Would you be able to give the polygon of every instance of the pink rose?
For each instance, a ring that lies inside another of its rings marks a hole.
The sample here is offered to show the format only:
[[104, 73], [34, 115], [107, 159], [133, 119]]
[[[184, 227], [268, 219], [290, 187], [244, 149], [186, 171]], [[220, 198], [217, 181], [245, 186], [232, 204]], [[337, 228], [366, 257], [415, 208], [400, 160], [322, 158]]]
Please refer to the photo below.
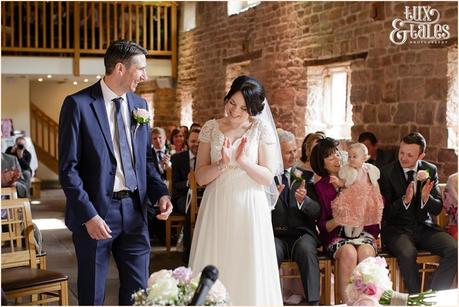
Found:
[[377, 290], [375, 285], [371, 283], [370, 283], [364, 288], [363, 293], [364, 293], [369, 296], [374, 296], [376, 294]]

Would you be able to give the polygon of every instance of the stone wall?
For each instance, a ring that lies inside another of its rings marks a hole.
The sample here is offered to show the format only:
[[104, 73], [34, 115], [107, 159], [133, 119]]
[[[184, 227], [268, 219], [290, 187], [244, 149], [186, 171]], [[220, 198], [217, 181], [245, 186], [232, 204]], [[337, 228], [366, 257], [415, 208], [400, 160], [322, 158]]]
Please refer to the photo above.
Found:
[[457, 157], [453, 150], [447, 149], [446, 109], [448, 88], [448, 48], [457, 47], [457, 2], [422, 2], [421, 5], [431, 5], [441, 13], [440, 23], [450, 25], [451, 40], [444, 44], [405, 44], [398, 46], [390, 42], [389, 35], [393, 28], [392, 21], [396, 18], [404, 18], [404, 7], [406, 2], [265, 2], [238, 15], [227, 16], [226, 2], [199, 2], [196, 11], [196, 27], [193, 31], [179, 33], [179, 61], [177, 85], [177, 108], [182, 102], [182, 97], [191, 97], [193, 102], [193, 120], [203, 123], [208, 119], [223, 116], [223, 99], [229, 80], [238, 70], [256, 77], [263, 83], [278, 126], [294, 132], [300, 142], [305, 134], [305, 115], [307, 103], [307, 66], [336, 62], [342, 59], [351, 59], [351, 102], [353, 106], [353, 122], [352, 135], [354, 139], [364, 130], [373, 131], [385, 146], [397, 146], [401, 137], [414, 130], [420, 131], [428, 141], [427, 159], [439, 165], [441, 181], [445, 180], [447, 174], [457, 171]]

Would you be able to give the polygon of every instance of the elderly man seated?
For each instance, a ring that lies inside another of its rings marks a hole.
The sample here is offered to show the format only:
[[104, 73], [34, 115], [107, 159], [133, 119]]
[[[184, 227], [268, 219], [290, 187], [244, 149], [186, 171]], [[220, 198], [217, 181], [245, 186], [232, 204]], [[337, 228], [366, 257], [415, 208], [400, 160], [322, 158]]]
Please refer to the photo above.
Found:
[[313, 173], [293, 168], [296, 161], [297, 151], [296, 139], [292, 133], [278, 128], [278, 134], [280, 142], [282, 158], [284, 167], [284, 173], [275, 177], [275, 179], [280, 195], [274, 210], [272, 212], [272, 220], [274, 232], [277, 258], [279, 266], [283, 260], [292, 260], [297, 263], [300, 271], [306, 301], [306, 305], [318, 305], [320, 297], [320, 279], [319, 262], [317, 254], [317, 248], [319, 244], [319, 240], [316, 228], [316, 221], [320, 214], [320, 204], [316, 201], [315, 191], [313, 183]]

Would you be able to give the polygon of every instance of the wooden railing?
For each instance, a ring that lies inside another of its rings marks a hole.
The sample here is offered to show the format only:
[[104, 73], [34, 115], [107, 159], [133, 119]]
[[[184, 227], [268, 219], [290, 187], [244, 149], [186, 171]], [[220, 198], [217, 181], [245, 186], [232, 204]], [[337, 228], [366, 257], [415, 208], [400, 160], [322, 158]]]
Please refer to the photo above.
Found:
[[[105, 50], [111, 41], [118, 39], [128, 39], [136, 42], [148, 50], [148, 56], [168, 57], [172, 60], [172, 75], [176, 77], [177, 55], [177, 5], [173, 2], [117, 2], [95, 1], [73, 2], [67, 1], [1, 1], [2, 19], [1, 25], [2, 39], [2, 54], [26, 55], [47, 54], [71, 54], [79, 64], [80, 55], [95, 55], [104, 54]], [[74, 66], [74, 74], [79, 75], [78, 68]]]
[[39, 160], [49, 168], [56, 173], [58, 173], [58, 124], [35, 105], [31, 102], [30, 106], [31, 116], [31, 137]]

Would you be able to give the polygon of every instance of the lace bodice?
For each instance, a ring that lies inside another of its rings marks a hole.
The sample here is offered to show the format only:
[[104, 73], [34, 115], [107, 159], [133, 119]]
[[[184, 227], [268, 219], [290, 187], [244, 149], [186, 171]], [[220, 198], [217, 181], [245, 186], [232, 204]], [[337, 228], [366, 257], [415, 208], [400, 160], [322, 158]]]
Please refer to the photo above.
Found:
[[[236, 166], [235, 155], [237, 149], [243, 136], [247, 136], [248, 140], [245, 151], [250, 161], [256, 163], [258, 162], [258, 147], [261, 142], [268, 144], [271, 144], [275, 142], [275, 137], [266, 125], [266, 124], [259, 119], [255, 117], [251, 126], [244, 134], [244, 135], [237, 139], [231, 144], [232, 154], [231, 154], [229, 166]], [[220, 130], [217, 120], [213, 119], [206, 122], [202, 128], [199, 137], [199, 141], [202, 142], [210, 143], [210, 149], [211, 163], [214, 163], [221, 159], [221, 151], [225, 135]]]

